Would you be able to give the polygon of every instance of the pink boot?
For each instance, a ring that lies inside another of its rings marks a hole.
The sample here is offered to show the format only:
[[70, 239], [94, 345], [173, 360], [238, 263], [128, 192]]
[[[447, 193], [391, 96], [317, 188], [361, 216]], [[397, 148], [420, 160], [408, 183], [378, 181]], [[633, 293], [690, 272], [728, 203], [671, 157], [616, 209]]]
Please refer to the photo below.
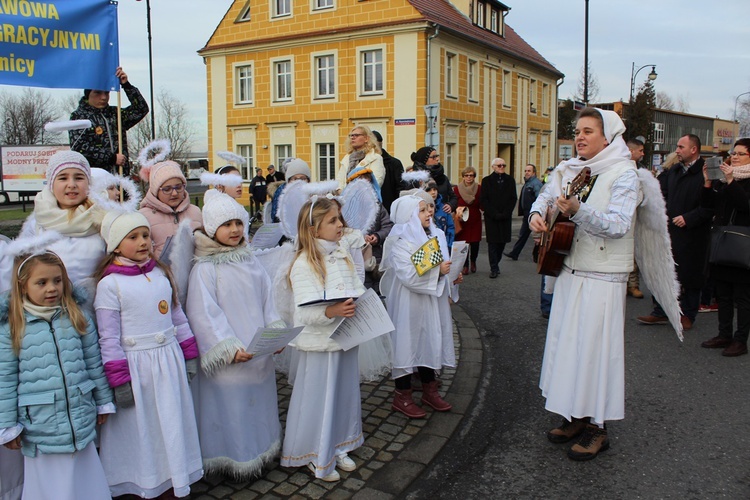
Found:
[[448, 411], [452, 409], [452, 405], [443, 400], [438, 392], [437, 381], [433, 381], [428, 383], [423, 383], [423, 388], [422, 403], [432, 407], [434, 410], [442, 412]]
[[393, 409], [402, 413], [408, 417], [414, 419], [424, 418], [426, 416], [426, 412], [418, 406], [417, 406], [412, 397], [412, 389], [406, 390], [396, 390], [392, 404]]

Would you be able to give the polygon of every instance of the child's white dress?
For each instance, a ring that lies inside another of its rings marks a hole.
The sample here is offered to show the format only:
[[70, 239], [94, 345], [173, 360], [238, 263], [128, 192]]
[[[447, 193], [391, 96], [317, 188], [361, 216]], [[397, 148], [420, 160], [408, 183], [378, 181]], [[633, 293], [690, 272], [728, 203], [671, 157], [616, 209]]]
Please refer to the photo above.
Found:
[[[364, 441], [361, 422], [361, 409], [357, 347], [344, 352], [335, 341], [329, 339], [335, 320], [325, 317], [326, 304], [296, 307], [295, 324], [306, 328], [292, 343], [298, 351], [296, 378], [287, 415], [287, 421], [280, 465], [287, 467], [299, 467], [314, 464], [316, 477], [321, 478], [331, 474], [336, 466], [335, 456], [357, 449]], [[292, 266], [291, 279], [296, 305], [317, 300], [360, 296], [365, 290], [356, 275], [353, 267], [346, 259], [348, 252], [343, 246], [317, 239], [323, 249], [327, 274], [325, 286], [307, 262], [306, 254], [302, 253]]]
[[200, 479], [203, 474], [200, 450], [192, 399], [186, 372], [184, 355], [175, 335], [175, 324], [184, 327], [188, 324], [180, 307], [173, 311], [171, 286], [163, 271], [157, 267], [145, 275], [129, 276], [111, 273], [99, 282], [95, 302], [97, 313], [101, 310], [119, 311], [121, 332], [104, 331], [100, 320], [100, 339], [103, 354], [109, 350], [104, 347], [105, 342], [119, 342], [128, 363], [135, 405], [127, 408], [118, 408], [117, 413], [111, 416], [101, 430], [100, 454], [113, 497], [131, 493], [146, 498], [156, 497], [172, 487], [177, 497], [188, 496], [192, 483]]
[[226, 247], [215, 242], [198, 230], [196, 236], [196, 263], [191, 272], [186, 311], [201, 354], [201, 370], [192, 383], [196, 416], [206, 474], [220, 473], [242, 480], [259, 475], [263, 467], [279, 454], [281, 446], [281, 428], [278, 411], [276, 379], [272, 355], [259, 356], [242, 363], [232, 363], [238, 348], [246, 349], [260, 326], [284, 327], [274, 307], [270, 278], [247, 247]]

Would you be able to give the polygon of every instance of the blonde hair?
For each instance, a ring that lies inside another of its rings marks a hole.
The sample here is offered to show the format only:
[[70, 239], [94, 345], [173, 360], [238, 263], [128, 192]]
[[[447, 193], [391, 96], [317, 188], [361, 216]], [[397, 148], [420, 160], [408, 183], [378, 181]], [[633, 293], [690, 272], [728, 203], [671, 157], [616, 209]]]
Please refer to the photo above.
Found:
[[[382, 154], [381, 150], [375, 137], [370, 128], [365, 125], [359, 125], [354, 127], [350, 130], [350, 134], [358, 130], [367, 137], [367, 141], [363, 148], [366, 154], [373, 152], [378, 154]], [[351, 154], [354, 150], [351, 144], [351, 141], [348, 133], [344, 145], [347, 154]]]
[[26, 324], [23, 303], [25, 296], [25, 289], [32, 272], [37, 263], [41, 263], [59, 267], [62, 275], [63, 290], [60, 304], [62, 312], [66, 313], [76, 331], [81, 335], [85, 335], [88, 322], [86, 317], [74, 299], [72, 293], [72, 286], [65, 267], [59, 256], [52, 252], [46, 252], [38, 255], [27, 254], [16, 257], [12, 276], [9, 309], [9, 324], [12, 348], [17, 356], [20, 352]]
[[[163, 271], [170, 284], [172, 291], [172, 304], [174, 308], [179, 305], [178, 292], [177, 287], [169, 266], [159, 261], [154, 255], [152, 250], [149, 250], [149, 257], [154, 260], [156, 266]], [[98, 283], [104, 276], [104, 274], [109, 266], [113, 264], [118, 255], [113, 252], [104, 257], [97, 267], [94, 273], [94, 278]]]
[[[303, 253], [306, 253], [307, 262], [318, 276], [324, 285], [326, 280], [326, 268], [323, 256], [315, 240], [315, 235], [320, 227], [327, 213], [334, 207], [338, 208], [340, 217], [341, 206], [338, 200], [321, 197], [314, 201], [310, 200], [303, 205], [299, 213], [297, 227], [298, 231], [297, 242], [297, 249], [294, 260], [296, 261]], [[288, 281], [291, 287], [291, 267], [288, 276]], [[347, 261], [353, 269], [353, 264], [347, 256]]]
[[676, 152], [672, 152], [667, 155], [664, 161], [661, 166], [662, 166], [662, 169], [666, 171], [679, 162]]
[[477, 173], [476, 169], [472, 166], [467, 166], [461, 171], [461, 175], [463, 176], [469, 173], [471, 173], [475, 174], [476, 177]]

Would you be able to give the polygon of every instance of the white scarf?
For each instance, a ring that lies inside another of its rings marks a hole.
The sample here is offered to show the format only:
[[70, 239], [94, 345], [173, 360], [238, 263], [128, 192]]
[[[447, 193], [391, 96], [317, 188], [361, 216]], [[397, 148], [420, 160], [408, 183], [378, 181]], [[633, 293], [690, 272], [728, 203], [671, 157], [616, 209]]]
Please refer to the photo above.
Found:
[[34, 316], [42, 319], [49, 322], [57, 311], [59, 311], [61, 307], [60, 305], [54, 306], [43, 306], [37, 305], [28, 300], [29, 299], [23, 298], [23, 307], [25, 311]]
[[57, 200], [49, 189], [44, 189], [36, 195], [35, 200], [34, 214], [37, 224], [46, 230], [53, 230], [67, 237], [83, 237], [98, 233], [105, 213], [99, 206], [95, 204], [88, 208], [80, 204], [73, 212], [73, 217], [69, 218], [70, 211], [59, 207]]

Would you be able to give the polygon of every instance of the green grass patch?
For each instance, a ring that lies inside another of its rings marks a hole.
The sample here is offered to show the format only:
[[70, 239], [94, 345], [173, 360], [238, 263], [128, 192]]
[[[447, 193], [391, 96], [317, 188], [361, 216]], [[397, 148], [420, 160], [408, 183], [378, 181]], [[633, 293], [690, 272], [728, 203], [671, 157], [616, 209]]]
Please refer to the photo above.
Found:
[[24, 220], [32, 213], [33, 209], [33, 203], [27, 205], [27, 209], [25, 213], [21, 208], [15, 209], [4, 210], [0, 210], [0, 221], [12, 221], [17, 220], [22, 222]]

